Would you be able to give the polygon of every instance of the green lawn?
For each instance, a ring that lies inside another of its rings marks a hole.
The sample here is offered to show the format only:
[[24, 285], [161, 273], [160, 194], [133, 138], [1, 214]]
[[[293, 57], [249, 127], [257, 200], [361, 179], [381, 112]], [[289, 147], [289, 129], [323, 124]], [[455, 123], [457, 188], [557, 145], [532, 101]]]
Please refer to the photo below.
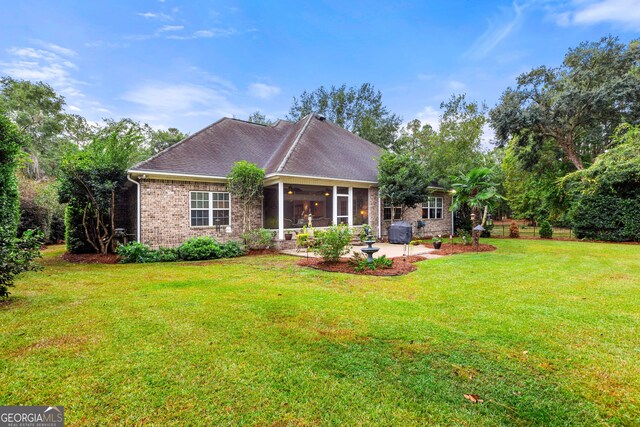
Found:
[[[438, 425], [640, 425], [640, 246], [552, 241], [494, 239], [499, 251], [455, 256], [421, 262], [417, 271], [404, 277], [379, 278], [327, 273], [296, 266], [294, 257], [266, 256], [200, 263], [129, 265], [73, 265], [60, 260], [61, 246], [45, 251], [44, 270], [26, 275], [17, 283], [12, 301], [0, 307], [0, 405], [64, 405], [67, 425]], [[485, 403], [473, 404], [462, 395], [478, 393]]]

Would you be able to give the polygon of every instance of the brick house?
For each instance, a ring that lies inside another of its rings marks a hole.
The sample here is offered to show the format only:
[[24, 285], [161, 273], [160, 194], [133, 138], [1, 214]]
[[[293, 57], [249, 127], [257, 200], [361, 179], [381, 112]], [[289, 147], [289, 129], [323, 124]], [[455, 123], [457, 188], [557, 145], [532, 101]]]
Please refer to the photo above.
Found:
[[[384, 237], [392, 220], [400, 219], [400, 209], [387, 205], [379, 199], [376, 178], [380, 148], [317, 115], [311, 114], [295, 123], [280, 120], [275, 125], [263, 125], [230, 118], [224, 118], [130, 169], [128, 173], [128, 190], [123, 199], [119, 226], [126, 228], [137, 240], [155, 247], [173, 247], [192, 237], [208, 235], [218, 238], [237, 238], [242, 232], [242, 211], [238, 201], [227, 192], [226, 178], [235, 161], [246, 160], [265, 169], [264, 196], [262, 202], [253, 207], [250, 218], [252, 228], [261, 227], [277, 231], [277, 237], [282, 241], [286, 230], [300, 230], [311, 214], [313, 227], [326, 227], [331, 224], [344, 223], [354, 227], [370, 223], [379, 238]], [[448, 209], [452, 197], [445, 189], [434, 186], [432, 196], [421, 205], [404, 213], [404, 219], [413, 224], [415, 233], [426, 235], [449, 234], [452, 229], [452, 216]]]

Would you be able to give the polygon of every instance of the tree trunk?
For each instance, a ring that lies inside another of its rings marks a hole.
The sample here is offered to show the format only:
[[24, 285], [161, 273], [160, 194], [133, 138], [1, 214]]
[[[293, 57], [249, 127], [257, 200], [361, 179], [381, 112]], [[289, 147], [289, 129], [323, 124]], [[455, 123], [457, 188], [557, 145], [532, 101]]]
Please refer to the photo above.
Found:
[[580, 157], [575, 150], [574, 142], [572, 137], [568, 137], [562, 141], [560, 141], [560, 145], [570, 161], [573, 163], [577, 170], [583, 170], [584, 166]]
[[472, 226], [472, 236], [473, 246], [474, 248], [478, 248], [479, 244], [479, 235], [475, 228], [478, 224], [478, 220], [479, 214], [478, 208], [474, 207], [472, 211], [473, 215]]

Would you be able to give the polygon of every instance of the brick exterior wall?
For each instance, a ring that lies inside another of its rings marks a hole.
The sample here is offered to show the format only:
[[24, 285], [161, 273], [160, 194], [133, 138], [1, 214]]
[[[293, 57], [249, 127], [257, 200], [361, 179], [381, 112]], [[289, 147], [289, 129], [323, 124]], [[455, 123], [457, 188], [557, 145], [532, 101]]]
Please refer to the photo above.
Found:
[[[422, 210], [420, 206], [412, 209], [404, 210], [403, 220], [412, 224], [413, 228], [413, 235], [420, 237], [431, 237], [437, 235], [447, 236], [451, 233], [452, 227], [452, 217], [449, 208], [451, 204], [452, 198], [450, 194], [446, 192], [434, 192], [433, 197], [443, 197], [443, 219], [422, 219]], [[387, 220], [383, 220], [381, 225], [382, 237], [385, 238], [388, 234], [388, 228], [393, 221]], [[417, 222], [421, 220], [425, 222], [425, 227], [421, 229], [417, 229]], [[383, 214], [384, 204], [381, 204], [379, 215], [384, 218]], [[375, 198], [377, 202], [377, 191]], [[371, 202], [371, 193], [370, 195], [370, 204]]]
[[[141, 241], [155, 248], [162, 247], [175, 247], [192, 237], [205, 236], [210, 236], [222, 241], [229, 238], [238, 239], [242, 233], [243, 209], [237, 198], [231, 197], [231, 213], [230, 222], [232, 233], [228, 236], [225, 231], [226, 226], [221, 226], [218, 233], [215, 226], [205, 227], [190, 227], [190, 199], [189, 192], [194, 191], [227, 191], [226, 184], [202, 182], [146, 179], [140, 181], [141, 203]], [[249, 228], [259, 228], [262, 224], [262, 207], [260, 202], [251, 208]]]

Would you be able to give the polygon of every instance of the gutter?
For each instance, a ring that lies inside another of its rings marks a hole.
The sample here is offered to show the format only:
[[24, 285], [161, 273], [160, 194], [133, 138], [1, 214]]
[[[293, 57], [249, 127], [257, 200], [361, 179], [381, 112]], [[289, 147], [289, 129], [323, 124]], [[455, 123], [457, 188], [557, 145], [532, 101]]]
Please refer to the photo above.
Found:
[[137, 212], [136, 241], [140, 243], [141, 229], [140, 231], [141, 215], [140, 208], [141, 204], [140, 195], [140, 184], [139, 182], [132, 179], [131, 178], [130, 174], [127, 174], [127, 180], [135, 184], [137, 188]]

